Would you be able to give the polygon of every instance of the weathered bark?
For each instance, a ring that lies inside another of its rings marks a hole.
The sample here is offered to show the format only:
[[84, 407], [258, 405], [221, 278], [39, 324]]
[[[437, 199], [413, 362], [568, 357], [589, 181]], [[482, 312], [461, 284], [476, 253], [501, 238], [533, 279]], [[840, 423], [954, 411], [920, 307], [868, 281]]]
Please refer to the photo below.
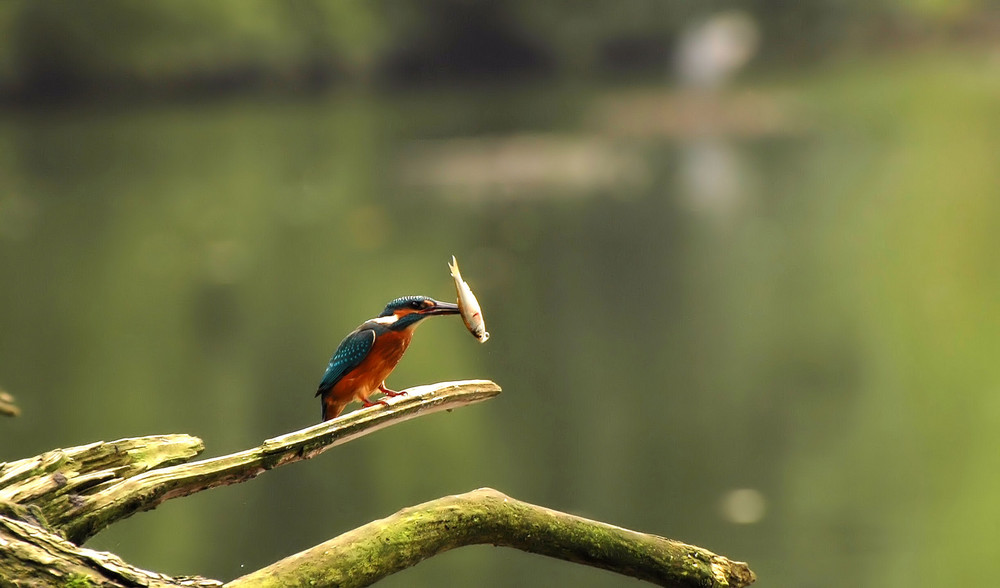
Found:
[[280, 588], [288, 586], [335, 586], [339, 588], [362, 587], [444, 551], [468, 545], [483, 544], [511, 547], [534, 553], [609, 570], [664, 586], [685, 587], [747, 586], [756, 579], [746, 563], [732, 561], [704, 549], [653, 535], [644, 534], [515, 500], [493, 489], [485, 488], [460, 495], [445, 497], [405, 509], [387, 518], [375, 521], [226, 584], [224, 588]]
[[34, 587], [49, 586], [84, 588], [92, 586], [128, 588], [139, 587], [161, 588], [181, 586], [218, 587], [222, 582], [194, 577], [176, 578], [140, 569], [129, 565], [113, 554], [79, 547], [55, 534], [31, 523], [0, 515], [0, 586]]
[[494, 383], [482, 379], [410, 388], [405, 395], [390, 399], [387, 405], [361, 410], [285, 435], [264, 441], [260, 446], [225, 456], [164, 467], [193, 457], [203, 449], [202, 440], [185, 435], [163, 435], [101, 443], [64, 450], [55, 450], [39, 456], [0, 467], [0, 501], [37, 506], [47, 525], [78, 545], [110, 524], [140, 511], [153, 509], [164, 501], [214, 487], [246, 481], [271, 468], [313, 457], [334, 446], [414, 417], [485, 400], [499, 394], [500, 388]]
[[[210, 488], [246, 481], [273, 467], [313, 457], [331, 447], [410, 418], [485, 400], [501, 392], [494, 382], [476, 380], [417, 387], [383, 405], [353, 412], [336, 419], [268, 440], [257, 447], [229, 455], [186, 463], [204, 449], [201, 439], [186, 435], [160, 435], [54, 450], [32, 458], [0, 464], [0, 586], [219, 586], [221, 581], [171, 577], [135, 568], [116, 556], [79, 547], [82, 542], [111, 523], [175, 498]], [[231, 583], [233, 587], [303, 584], [314, 586], [362, 586], [447, 549], [477, 543], [493, 543], [609, 569], [667, 586], [745, 586], [755, 579], [747, 567], [696, 547], [587, 520], [513, 500], [493, 490], [485, 489], [408, 508], [389, 518], [369, 524]]]

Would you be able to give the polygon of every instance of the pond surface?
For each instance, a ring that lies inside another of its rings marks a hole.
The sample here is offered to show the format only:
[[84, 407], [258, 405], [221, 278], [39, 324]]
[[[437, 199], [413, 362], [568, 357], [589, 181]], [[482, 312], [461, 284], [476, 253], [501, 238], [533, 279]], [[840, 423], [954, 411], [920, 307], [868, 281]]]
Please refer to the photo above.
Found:
[[[0, 120], [0, 385], [17, 397], [24, 415], [0, 422], [0, 461], [103, 439], [178, 431], [202, 436], [212, 457], [318, 421], [321, 409], [312, 394], [332, 351], [346, 333], [398, 295], [454, 296], [445, 261], [455, 254], [483, 306], [492, 339], [480, 346], [453, 317], [428, 320], [388, 384], [396, 389], [445, 379], [490, 378], [505, 389], [495, 401], [406, 423], [249, 482], [177, 500], [118, 524], [89, 542], [146, 569], [229, 579], [403, 507], [488, 485], [520, 499], [697, 544], [751, 564], [765, 586], [921, 586], [981, 584], [979, 562], [993, 561], [1000, 543], [1000, 362], [1000, 165], [1000, 76], [995, 62], [959, 56], [897, 60], [763, 82], [717, 96], [684, 96], [668, 88], [498, 88], [380, 97], [347, 93], [312, 99], [6, 113]], [[635, 580], [508, 550], [477, 546], [448, 553], [384, 581], [385, 586], [633, 586]]]

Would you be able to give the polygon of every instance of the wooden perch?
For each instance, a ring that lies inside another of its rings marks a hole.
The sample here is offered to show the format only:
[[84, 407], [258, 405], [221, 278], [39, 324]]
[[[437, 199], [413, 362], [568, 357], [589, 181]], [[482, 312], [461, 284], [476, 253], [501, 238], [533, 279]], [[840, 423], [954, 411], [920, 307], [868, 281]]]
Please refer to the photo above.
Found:
[[336, 586], [340, 588], [362, 587], [444, 551], [468, 545], [483, 544], [511, 547], [534, 553], [614, 571], [663, 586], [680, 587], [743, 587], [755, 582], [755, 575], [745, 563], [732, 561], [701, 548], [656, 536], [633, 531], [515, 500], [493, 489], [485, 488], [460, 495], [445, 497], [405, 509], [387, 518], [375, 521], [228, 583], [224, 588], [277, 588], [285, 586]]
[[[414, 417], [481, 401], [499, 394], [500, 388], [489, 380], [471, 380], [416, 387], [382, 405], [356, 411], [302, 430], [264, 441], [260, 446], [229, 455], [166, 467], [162, 466], [186, 460], [203, 450], [201, 439], [185, 435], [169, 435], [128, 439], [51, 452], [0, 468], [0, 500], [26, 505], [37, 505], [47, 525], [78, 545], [110, 524], [140, 511], [153, 509], [164, 501], [214, 487], [246, 481], [271, 468], [313, 457], [334, 446]], [[45, 475], [23, 478], [38, 471]]]
[[47, 532], [33, 524], [14, 518], [0, 515], [0, 586], [21, 586], [30, 587], [53, 586], [87, 588], [94, 586], [163, 588], [180, 586], [206, 588], [215, 588], [222, 585], [219, 581], [196, 577], [171, 577], [131, 566], [113, 554], [79, 547], [55, 534]]
[[[24, 585], [86, 585], [119, 587], [220, 586], [214, 579], [170, 577], [132, 567], [114, 555], [79, 547], [82, 542], [112, 523], [140, 511], [152, 509], [167, 500], [214, 487], [247, 481], [274, 467], [313, 457], [329, 448], [410, 418], [485, 400], [499, 394], [500, 388], [491, 381], [471, 380], [410, 388], [407, 395], [387, 400], [389, 406], [375, 406], [266, 441], [256, 447], [233, 454], [187, 463], [204, 449], [201, 439], [186, 435], [151, 436], [49, 451], [41, 456], [0, 464], [0, 587], [9, 577]], [[703, 549], [519, 502], [493, 490], [485, 489], [408, 508], [230, 583], [233, 588], [303, 584], [318, 586], [363, 586], [447, 549], [478, 543], [493, 543], [612, 570], [668, 586], [746, 586], [756, 578], [744, 563], [732, 562]]]
[[20, 409], [16, 404], [13, 396], [10, 394], [0, 389], [0, 415], [7, 416], [20, 416]]

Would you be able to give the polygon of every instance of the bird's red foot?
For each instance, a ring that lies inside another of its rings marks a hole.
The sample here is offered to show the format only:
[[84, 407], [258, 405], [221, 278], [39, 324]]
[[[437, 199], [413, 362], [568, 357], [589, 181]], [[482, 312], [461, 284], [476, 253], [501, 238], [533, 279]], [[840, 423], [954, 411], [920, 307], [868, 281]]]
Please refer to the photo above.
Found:
[[363, 407], [366, 408], [371, 407], [377, 405], [389, 406], [387, 402], [383, 398], [374, 402], [366, 400], [362, 400]]
[[387, 396], [391, 398], [407, 394], [407, 391], [399, 391], [399, 392], [391, 390], [387, 388], [383, 385], [380, 385], [378, 389]]

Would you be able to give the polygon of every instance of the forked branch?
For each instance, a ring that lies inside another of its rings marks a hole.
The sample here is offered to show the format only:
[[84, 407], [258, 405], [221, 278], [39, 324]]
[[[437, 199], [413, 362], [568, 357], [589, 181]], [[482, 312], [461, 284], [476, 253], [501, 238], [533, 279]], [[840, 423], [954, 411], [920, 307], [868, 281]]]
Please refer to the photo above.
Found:
[[[121, 587], [219, 586], [218, 581], [201, 578], [174, 578], [132, 567], [113, 555], [79, 547], [80, 543], [110, 524], [140, 511], [152, 509], [167, 500], [214, 487], [246, 481], [271, 468], [316, 456], [329, 448], [410, 418], [485, 400], [498, 394], [501, 388], [486, 380], [441, 383], [409, 389], [407, 395], [387, 400], [389, 404], [356, 411], [336, 419], [266, 441], [243, 452], [187, 463], [204, 449], [200, 439], [186, 435], [166, 435], [127, 439], [51, 451], [38, 456], [0, 465], [0, 579], [15, 578], [26, 585], [68, 584], [79, 577], [94, 585]], [[327, 586], [365, 586], [440, 552], [470, 544], [495, 544], [607, 569], [665, 586], [692, 587], [746, 586], [756, 579], [746, 564], [729, 560], [701, 548], [520, 502], [488, 488], [407, 508], [229, 583], [230, 588], [246, 588], [294, 585]]]
[[185, 435], [168, 435], [123, 440], [49, 452], [40, 456], [0, 466], [0, 501], [37, 506], [47, 525], [78, 545], [110, 524], [140, 511], [153, 509], [164, 501], [214, 487], [246, 481], [271, 468], [313, 457], [332, 447], [408, 419], [485, 400], [499, 394], [500, 387], [488, 380], [457, 381], [410, 388], [405, 395], [387, 400], [388, 406], [377, 406], [352, 412], [341, 417], [265, 441], [257, 447], [220, 457], [162, 467], [188, 459], [203, 450], [202, 440]]

